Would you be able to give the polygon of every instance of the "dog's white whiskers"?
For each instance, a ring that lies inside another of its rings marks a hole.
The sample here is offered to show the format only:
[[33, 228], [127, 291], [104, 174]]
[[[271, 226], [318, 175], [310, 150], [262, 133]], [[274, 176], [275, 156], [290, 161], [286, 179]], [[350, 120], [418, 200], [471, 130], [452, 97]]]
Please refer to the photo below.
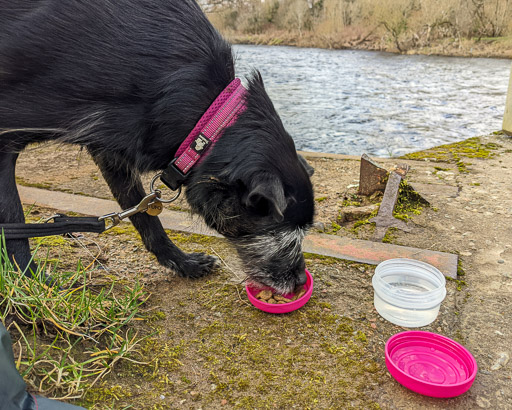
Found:
[[22, 132], [35, 133], [40, 133], [44, 132], [45, 133], [62, 134], [66, 133], [66, 130], [58, 128], [12, 128], [10, 129], [0, 129], [0, 136], [10, 133]]
[[[231, 271], [234, 276], [240, 280], [240, 276], [229, 266], [221, 256], [217, 253], [213, 247], [210, 248], [212, 251], [226, 267], [227, 269]], [[242, 280], [240, 283], [241, 283], [244, 281]]]

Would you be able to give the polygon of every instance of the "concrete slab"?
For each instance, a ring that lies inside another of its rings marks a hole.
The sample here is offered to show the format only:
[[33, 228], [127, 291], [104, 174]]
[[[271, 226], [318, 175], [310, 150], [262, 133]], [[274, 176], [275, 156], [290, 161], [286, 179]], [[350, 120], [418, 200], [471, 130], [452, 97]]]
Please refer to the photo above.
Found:
[[[303, 250], [306, 252], [375, 265], [390, 258], [411, 258], [423, 261], [435, 266], [445, 275], [453, 278], [457, 277], [457, 255], [409, 247], [345, 238], [333, 235], [321, 234], [310, 234], [304, 241]], [[119, 205], [114, 201], [28, 187], [17, 186], [23, 203], [37, 205], [56, 209], [65, 212], [71, 211], [86, 215], [102, 215], [114, 212], [120, 211]], [[194, 233], [218, 237], [223, 236], [208, 228], [199, 218], [191, 218], [188, 213], [165, 210], [160, 215], [160, 219], [165, 229]]]
[[446, 276], [453, 278], [457, 278], [457, 268], [458, 256], [453, 254], [390, 244], [361, 240], [356, 240], [333, 235], [321, 234], [310, 235], [305, 239], [303, 249], [308, 252], [375, 265], [385, 260], [393, 258], [409, 258], [419, 260], [430, 264], [436, 267]]

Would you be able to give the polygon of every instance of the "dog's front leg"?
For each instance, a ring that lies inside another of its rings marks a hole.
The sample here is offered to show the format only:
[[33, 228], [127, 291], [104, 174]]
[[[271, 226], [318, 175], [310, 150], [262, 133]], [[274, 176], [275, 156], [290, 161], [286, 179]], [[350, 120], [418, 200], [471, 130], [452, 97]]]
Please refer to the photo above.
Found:
[[[132, 223], [140, 234], [146, 248], [155, 255], [159, 263], [175, 271], [182, 277], [198, 278], [207, 275], [218, 267], [218, 258], [202, 253], [195, 253], [187, 254], [182, 251], [168, 238], [158, 217], [149, 215], [145, 213], [140, 213], [129, 217]], [[91, 151], [94, 160], [99, 167], [115, 198], [123, 209], [127, 209], [139, 203], [146, 194], [142, 186], [139, 176], [124, 167], [116, 167], [108, 164], [107, 160], [103, 159], [102, 155], [96, 155]]]
[[[25, 221], [24, 214], [15, 181], [15, 167], [18, 154], [12, 153], [0, 153], [0, 223], [22, 223]], [[31, 254], [28, 239], [6, 240], [6, 248], [9, 259], [18, 265], [27, 276], [31, 276], [31, 273], [36, 271], [35, 264], [31, 264]]]

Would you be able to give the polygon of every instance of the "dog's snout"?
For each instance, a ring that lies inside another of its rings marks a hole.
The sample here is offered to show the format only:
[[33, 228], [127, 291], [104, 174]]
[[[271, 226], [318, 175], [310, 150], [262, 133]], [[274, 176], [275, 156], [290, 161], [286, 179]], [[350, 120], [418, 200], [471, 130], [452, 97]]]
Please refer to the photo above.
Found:
[[297, 284], [298, 286], [302, 286], [306, 284], [307, 280], [307, 276], [305, 272], [305, 269], [301, 268], [302, 269], [299, 269], [297, 277]]

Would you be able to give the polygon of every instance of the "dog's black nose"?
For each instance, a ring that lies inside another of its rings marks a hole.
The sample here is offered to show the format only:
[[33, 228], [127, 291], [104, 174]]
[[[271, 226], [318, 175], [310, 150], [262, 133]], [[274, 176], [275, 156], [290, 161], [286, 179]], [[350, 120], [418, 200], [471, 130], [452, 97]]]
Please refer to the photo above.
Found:
[[307, 276], [304, 268], [303, 268], [298, 271], [297, 287], [298, 286], [302, 286], [306, 284], [307, 280]]

